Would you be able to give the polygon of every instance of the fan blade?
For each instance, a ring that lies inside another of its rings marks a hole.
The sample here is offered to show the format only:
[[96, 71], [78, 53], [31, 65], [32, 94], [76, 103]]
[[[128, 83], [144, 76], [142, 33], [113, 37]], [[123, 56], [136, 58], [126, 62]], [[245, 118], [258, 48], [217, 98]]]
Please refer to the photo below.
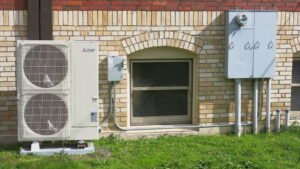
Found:
[[47, 85], [45, 86], [50, 87], [54, 86], [54, 84], [51, 80], [48, 74], [46, 74], [44, 75], [44, 79], [43, 82]]
[[59, 130], [56, 128], [55, 127], [51, 122], [50, 120], [47, 120], [49, 127], [50, 130], [53, 130], [57, 132]]

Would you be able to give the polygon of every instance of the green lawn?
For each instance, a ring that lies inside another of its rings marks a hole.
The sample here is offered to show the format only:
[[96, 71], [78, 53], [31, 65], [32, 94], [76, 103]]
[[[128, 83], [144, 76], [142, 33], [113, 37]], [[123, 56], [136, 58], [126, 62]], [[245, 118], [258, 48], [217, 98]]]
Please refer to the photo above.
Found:
[[300, 127], [292, 127], [287, 131], [282, 132], [278, 134], [243, 135], [240, 139], [232, 135], [222, 136], [187, 136], [183, 137], [167, 136], [161, 137], [157, 139], [121, 140], [112, 137], [100, 140], [95, 142], [97, 149], [95, 154], [84, 156], [67, 156], [62, 154], [50, 157], [24, 156], [19, 155], [18, 147], [0, 147], [0, 168], [22, 168], [39, 169], [43, 168], [64, 169], [113, 168], [145, 169], [144, 168], [168, 169], [166, 168], [195, 169], [222, 168], [227, 169], [254, 168], [261, 169], [265, 168], [272, 169], [300, 169]]

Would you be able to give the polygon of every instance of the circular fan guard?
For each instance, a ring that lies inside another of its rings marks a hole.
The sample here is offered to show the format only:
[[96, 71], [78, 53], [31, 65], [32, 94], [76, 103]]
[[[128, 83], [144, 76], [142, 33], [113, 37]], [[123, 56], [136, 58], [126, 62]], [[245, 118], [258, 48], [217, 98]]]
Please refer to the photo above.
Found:
[[23, 67], [25, 75], [30, 82], [39, 87], [44, 88], [50, 88], [55, 86], [62, 82], [63, 80], [66, 76], [68, 69], [68, 63], [66, 59], [65, 55], [61, 50], [54, 46], [50, 45], [39, 45], [30, 49], [28, 53], [26, 55], [24, 61]]
[[33, 131], [38, 134], [43, 135], [51, 135], [56, 133], [63, 129], [67, 122], [68, 116], [68, 111], [67, 107], [65, 103], [61, 98], [56, 95], [52, 94], [38, 94], [34, 96], [27, 102], [27, 103], [25, 107], [24, 114], [25, 121], [28, 127]]

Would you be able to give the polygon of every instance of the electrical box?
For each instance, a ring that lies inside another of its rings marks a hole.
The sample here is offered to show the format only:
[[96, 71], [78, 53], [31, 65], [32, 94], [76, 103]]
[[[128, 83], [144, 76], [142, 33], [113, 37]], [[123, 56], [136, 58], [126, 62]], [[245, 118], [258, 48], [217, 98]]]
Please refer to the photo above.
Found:
[[274, 77], [275, 71], [276, 47], [276, 34], [277, 12], [273, 11], [228, 11], [226, 18], [226, 42], [227, 46], [226, 51], [226, 74], [228, 78], [270, 78]]
[[123, 60], [124, 61], [122, 57], [118, 56], [109, 56], [108, 59], [108, 81], [120, 81], [122, 78]]

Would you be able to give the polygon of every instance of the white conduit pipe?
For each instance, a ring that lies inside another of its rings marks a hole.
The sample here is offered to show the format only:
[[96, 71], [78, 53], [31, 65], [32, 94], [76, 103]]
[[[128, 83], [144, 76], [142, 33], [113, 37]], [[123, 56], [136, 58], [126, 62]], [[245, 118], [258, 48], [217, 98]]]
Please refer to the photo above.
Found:
[[254, 91], [253, 106], [253, 133], [256, 134], [257, 134], [258, 124], [258, 81], [256, 78], [254, 81]]
[[[118, 114], [114, 111], [115, 106], [114, 105], [116, 96], [115, 87], [113, 83], [113, 97], [111, 97], [110, 106], [110, 114], [114, 114], [115, 121], [116, 127], [123, 131], [128, 131], [145, 130], [153, 130], [170, 129], [177, 129], [194, 128], [203, 128], [220, 127], [231, 127], [235, 125], [236, 124], [228, 124], [210, 125], [203, 126], [197, 125], [179, 125], [169, 126], [171, 125], [163, 126], [158, 126], [140, 127], [121, 127], [118, 123], [116, 119], [117, 119], [116, 115]], [[253, 125], [251, 123], [245, 123], [245, 126]]]
[[235, 103], [235, 132], [238, 137], [242, 136], [241, 135], [242, 130], [241, 129], [241, 79], [236, 79], [235, 82], [235, 96], [236, 94]]
[[267, 79], [267, 94], [266, 107], [267, 105], [266, 110], [266, 132], [270, 132], [270, 128], [271, 114], [270, 107], [271, 109], [271, 79]]
[[280, 132], [280, 128], [281, 116], [281, 111], [280, 110], [276, 110], [276, 125], [275, 123], [276, 132]]
[[290, 115], [289, 110], [285, 110], [285, 128], [287, 129], [289, 127], [289, 123]]

